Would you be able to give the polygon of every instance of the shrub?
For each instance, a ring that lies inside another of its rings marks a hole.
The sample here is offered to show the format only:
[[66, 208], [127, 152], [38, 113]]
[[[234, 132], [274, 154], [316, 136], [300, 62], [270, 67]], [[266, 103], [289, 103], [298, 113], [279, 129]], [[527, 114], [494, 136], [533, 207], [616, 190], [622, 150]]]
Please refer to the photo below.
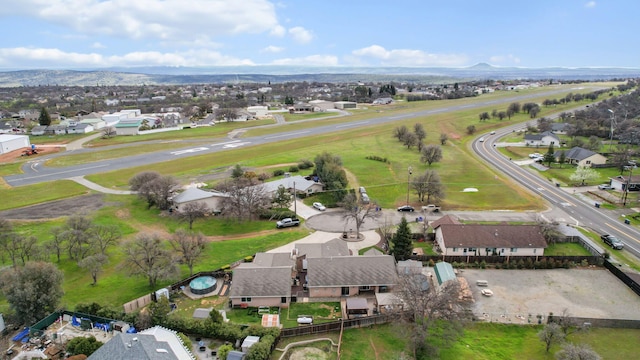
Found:
[[525, 268], [528, 269], [532, 269], [534, 265], [533, 260], [530, 258], [528, 258], [525, 263]]
[[487, 265], [486, 261], [484, 260], [480, 263], [480, 267], [481, 269], [485, 269]]
[[496, 268], [494, 269], [501, 269], [503, 265], [502, 263], [495, 263], [494, 267]]
[[518, 269], [523, 269], [525, 264], [523, 259], [520, 259], [517, 263], [517, 265], [516, 265]]
[[267, 180], [271, 177], [271, 175], [266, 173], [262, 173], [257, 176], [258, 180], [263, 181], [263, 182]]
[[289, 172], [294, 173], [299, 171], [299, 170], [298, 166], [293, 165], [289, 167]]
[[384, 158], [379, 156], [373, 155], [369, 155], [371, 156], [367, 156], [366, 159], [371, 160], [377, 161], [385, 163], [390, 163], [387, 158]]
[[313, 167], [314, 165], [314, 164], [311, 160], [305, 159], [298, 163], [299, 170], [300, 169], [308, 169]]
[[273, 176], [275, 177], [284, 175], [285, 171], [281, 169], [278, 169], [273, 171]]
[[280, 220], [284, 218], [291, 217], [295, 217], [295, 213], [289, 209], [283, 208], [273, 208], [271, 209], [265, 209], [261, 211], [258, 215], [260, 219], [265, 220]]
[[428, 262], [428, 266], [431, 267], [435, 266], [435, 263], [433, 259], [430, 259]]

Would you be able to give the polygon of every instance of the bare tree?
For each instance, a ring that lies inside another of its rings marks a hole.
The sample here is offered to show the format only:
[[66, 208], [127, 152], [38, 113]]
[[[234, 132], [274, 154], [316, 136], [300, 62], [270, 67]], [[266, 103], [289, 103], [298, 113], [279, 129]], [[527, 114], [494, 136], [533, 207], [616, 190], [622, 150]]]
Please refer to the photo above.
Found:
[[404, 139], [405, 135], [409, 133], [409, 129], [404, 125], [395, 128], [393, 133], [393, 137], [398, 139], [398, 141], [402, 142]]
[[24, 237], [18, 234], [12, 232], [2, 236], [0, 245], [3, 251], [3, 256], [5, 252], [9, 257], [12, 262], [13, 267], [17, 267], [17, 261], [20, 256], [21, 250], [21, 243], [24, 239]]
[[562, 346], [562, 349], [555, 354], [556, 359], [561, 360], [600, 360], [601, 356], [598, 354], [587, 345], [585, 344], [577, 344], [567, 343]]
[[142, 172], [135, 175], [129, 180], [130, 191], [139, 191], [143, 186], [152, 181], [162, 176], [158, 172], [150, 171], [145, 171], [147, 172]]
[[560, 343], [564, 341], [565, 337], [560, 325], [553, 323], [547, 323], [541, 331], [537, 334], [539, 338], [545, 345], [545, 349], [548, 354], [550, 349], [553, 344]]
[[116, 135], [116, 130], [114, 126], [106, 126], [102, 128], [102, 137], [105, 138], [110, 138]]
[[355, 194], [349, 192], [343, 199], [339, 205], [344, 209], [343, 218], [347, 224], [351, 221], [355, 222], [357, 236], [359, 236], [360, 227], [364, 224], [367, 219], [376, 219], [381, 213], [377, 211], [378, 209], [377, 205], [373, 202], [366, 204], [360, 202]]
[[446, 143], [448, 140], [448, 135], [445, 133], [441, 133], [440, 136], [439, 141], [440, 139], [440, 143], [442, 146], [446, 145]]
[[203, 251], [206, 241], [205, 236], [201, 233], [189, 233], [179, 228], [173, 235], [170, 240], [170, 242], [174, 250], [180, 254], [182, 261], [188, 266], [191, 276], [193, 273], [193, 266]]
[[108, 262], [108, 257], [102, 253], [98, 253], [100, 254], [95, 254], [87, 257], [81, 260], [78, 265], [88, 271], [91, 275], [93, 281], [92, 285], [96, 285], [98, 275], [102, 272], [103, 268]]
[[218, 190], [225, 192], [230, 196], [223, 199], [224, 215], [239, 220], [252, 220], [257, 218], [259, 213], [271, 204], [271, 198], [262, 184], [258, 184], [257, 181], [245, 178], [239, 178], [226, 181], [218, 186]]
[[439, 162], [442, 158], [442, 148], [438, 145], [427, 145], [422, 149], [421, 156], [421, 161], [426, 163], [430, 166], [435, 162]]
[[151, 288], [155, 287], [158, 280], [171, 278], [179, 275], [179, 270], [176, 263], [176, 258], [163, 246], [162, 241], [159, 236], [155, 234], [151, 235], [143, 233], [137, 236], [135, 240], [125, 243], [123, 249], [125, 256], [124, 265], [129, 274], [134, 275], [141, 275], [147, 278]]
[[434, 288], [427, 277], [421, 274], [401, 274], [398, 279], [397, 293], [403, 302], [402, 315], [398, 319], [408, 334], [412, 352], [415, 358], [422, 358], [430, 349], [427, 341], [437, 321], [439, 338], [445, 342], [453, 341], [460, 333], [462, 324], [466, 318], [467, 312], [463, 303], [459, 301], [460, 287], [459, 281], [455, 280], [444, 283], [439, 289]]
[[57, 261], [60, 262], [61, 253], [65, 248], [65, 239], [62, 235], [65, 230], [61, 227], [56, 227], [51, 230], [53, 237], [53, 239], [48, 242], [46, 246], [48, 250], [52, 251], [57, 257]]
[[78, 261], [87, 256], [91, 251], [89, 239], [89, 231], [93, 224], [89, 218], [83, 216], [75, 215], [68, 218], [63, 228], [64, 230], [60, 235], [66, 244], [68, 254], [70, 259]]
[[426, 138], [427, 134], [425, 130], [423, 125], [421, 123], [417, 123], [415, 124], [414, 125], [414, 133], [416, 136], [419, 142], [423, 141]]
[[194, 222], [198, 219], [204, 218], [210, 211], [210, 210], [207, 204], [203, 202], [191, 202], [184, 205], [178, 214], [179, 219], [188, 223], [189, 226], [190, 231]]
[[414, 133], [408, 132], [409, 133], [405, 134], [402, 140], [404, 146], [405, 145], [409, 149], [414, 146], [418, 144], [418, 139], [416, 135]]
[[414, 179], [411, 183], [412, 188], [415, 190], [418, 197], [421, 202], [425, 202], [424, 201], [425, 196], [427, 196], [427, 202], [430, 203], [432, 199], [437, 200], [444, 198], [444, 187], [438, 174], [435, 170], [426, 170], [424, 173], [414, 178]]
[[109, 247], [117, 244], [119, 239], [122, 237], [122, 233], [118, 227], [114, 225], [102, 225], [94, 224], [88, 229], [89, 237], [89, 241], [92, 247], [93, 252], [98, 252], [98, 250], [100, 254], [106, 255], [106, 252]]
[[129, 180], [130, 189], [137, 192], [139, 197], [147, 202], [148, 208], [150, 208], [155, 205], [161, 210], [166, 210], [170, 207], [170, 203], [169, 199], [178, 185], [177, 181], [172, 176], [163, 176], [156, 172], [143, 172], [137, 174]]

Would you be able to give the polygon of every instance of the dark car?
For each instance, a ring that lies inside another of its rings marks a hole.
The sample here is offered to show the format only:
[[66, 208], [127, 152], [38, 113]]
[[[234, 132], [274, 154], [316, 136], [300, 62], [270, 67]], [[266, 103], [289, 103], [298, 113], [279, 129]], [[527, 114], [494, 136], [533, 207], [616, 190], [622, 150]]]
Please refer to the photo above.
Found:
[[406, 205], [396, 208], [400, 212], [414, 212], [415, 210], [412, 206]]
[[614, 249], [619, 250], [623, 249], [624, 245], [621, 241], [614, 236], [605, 234], [601, 236], [601, 240], [602, 239], [604, 243], [608, 245]]

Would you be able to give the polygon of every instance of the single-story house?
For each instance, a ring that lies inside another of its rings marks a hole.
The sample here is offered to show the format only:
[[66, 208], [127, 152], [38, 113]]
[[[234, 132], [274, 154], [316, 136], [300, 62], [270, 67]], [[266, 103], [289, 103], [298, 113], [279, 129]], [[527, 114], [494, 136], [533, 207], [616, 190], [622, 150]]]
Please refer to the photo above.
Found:
[[313, 112], [314, 110], [314, 106], [308, 103], [298, 103], [289, 108], [289, 111], [292, 113], [309, 112]]
[[45, 130], [45, 134], [63, 135], [67, 133], [67, 127], [63, 125], [49, 125], [51, 126], [47, 126]]
[[623, 191], [640, 191], [640, 175], [635, 175], [627, 176], [619, 175], [611, 179], [611, 187], [616, 190]]
[[45, 133], [47, 126], [40, 125], [33, 127], [31, 130], [31, 135], [36, 136], [41, 136], [45, 135]]
[[309, 297], [336, 297], [357, 295], [363, 292], [387, 292], [396, 285], [398, 281], [394, 256], [384, 255], [382, 256], [345, 256], [322, 258], [307, 258], [308, 265], [306, 283], [309, 293]]
[[229, 292], [229, 297], [233, 307], [256, 307], [263, 306], [288, 307], [290, 302], [291, 294], [291, 288], [293, 284], [292, 270], [292, 266], [268, 267], [261, 267], [251, 263], [244, 263], [233, 269], [232, 283]]
[[191, 187], [176, 195], [172, 200], [176, 210], [179, 212], [183, 210], [184, 206], [190, 203], [199, 202], [205, 203], [212, 213], [220, 213], [222, 210], [223, 200], [230, 195], [216, 191], [206, 191], [195, 187]]
[[108, 341], [87, 358], [87, 360], [110, 360], [114, 359], [159, 360], [195, 360], [196, 358], [184, 344], [175, 331], [164, 328], [159, 326], [155, 326], [139, 333], [118, 333], [112, 339]]
[[551, 132], [555, 134], [566, 134], [567, 132], [567, 130], [571, 125], [567, 123], [561, 122], [562, 123], [555, 122], [551, 124]]
[[295, 187], [295, 192], [299, 194], [310, 194], [323, 191], [323, 184], [312, 180], [308, 180], [302, 176], [298, 175], [283, 178], [278, 180], [267, 182], [260, 186], [264, 187], [266, 192], [270, 194], [274, 194], [280, 186], [283, 186], [289, 193], [293, 193]]
[[333, 102], [324, 100], [311, 100], [313, 101], [309, 101], [309, 104], [313, 105], [314, 109], [314, 111], [319, 112], [323, 112], [331, 109], [335, 109], [335, 106]]
[[[574, 147], [569, 150], [565, 151], [565, 162], [574, 165], [586, 167], [590, 167], [595, 164], [596, 165], [601, 165], [606, 163], [607, 158], [602, 155], [597, 153], [590, 150], [579, 147]], [[563, 150], [554, 152], [554, 157], [559, 160], [560, 157]]]
[[296, 269], [301, 270], [308, 270], [308, 259], [313, 258], [327, 258], [341, 256], [350, 256], [351, 254], [346, 241], [337, 238], [323, 243], [302, 243], [296, 244], [292, 254], [297, 257], [296, 264]]
[[7, 153], [24, 148], [27, 148], [31, 146], [29, 136], [25, 135], [18, 135], [0, 134], [0, 154], [4, 154]]
[[542, 256], [547, 243], [539, 225], [508, 225], [498, 224], [494, 225], [476, 224], [442, 224], [435, 228], [435, 240], [439, 247], [442, 255], [449, 256]]
[[549, 131], [544, 132], [539, 134], [525, 134], [524, 139], [526, 146], [548, 146], [552, 144], [555, 145], [560, 145], [560, 139], [553, 133]]

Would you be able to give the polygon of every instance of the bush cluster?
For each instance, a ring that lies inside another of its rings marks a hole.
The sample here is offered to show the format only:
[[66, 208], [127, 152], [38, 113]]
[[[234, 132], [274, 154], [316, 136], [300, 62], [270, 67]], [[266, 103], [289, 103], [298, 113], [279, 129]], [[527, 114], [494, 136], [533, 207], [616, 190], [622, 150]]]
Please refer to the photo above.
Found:
[[379, 156], [373, 155], [369, 155], [371, 156], [367, 156], [366, 159], [371, 160], [377, 161], [389, 164], [391, 162], [386, 158], [384, 158]]
[[285, 171], [281, 169], [278, 169], [273, 171], [273, 176], [275, 177], [284, 175]]
[[290, 166], [288, 171], [292, 173], [298, 172], [299, 171], [299, 167], [295, 165], [291, 165], [293, 166]]
[[284, 218], [295, 217], [295, 213], [289, 209], [281, 208], [273, 208], [267, 209], [262, 210], [259, 214], [259, 219], [264, 220], [280, 220]]
[[314, 167], [314, 163], [311, 161], [307, 159], [303, 159], [305, 160], [301, 160], [300, 163], [297, 164], [298, 168], [303, 170], [304, 169], [308, 169]]

